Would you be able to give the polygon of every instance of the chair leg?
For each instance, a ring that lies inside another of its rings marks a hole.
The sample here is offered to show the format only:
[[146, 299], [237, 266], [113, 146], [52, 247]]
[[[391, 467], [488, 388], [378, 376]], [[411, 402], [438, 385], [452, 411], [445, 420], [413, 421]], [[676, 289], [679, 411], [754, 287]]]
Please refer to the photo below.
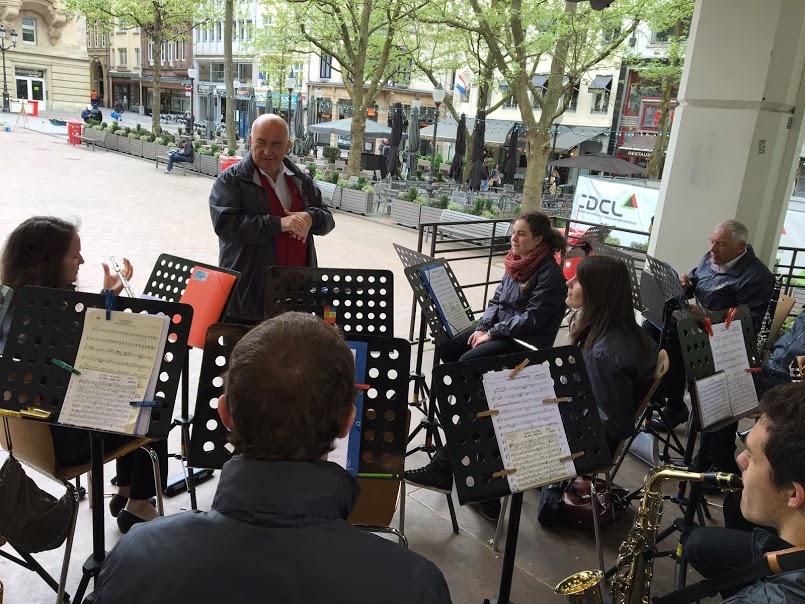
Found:
[[606, 572], [604, 565], [601, 537], [601, 532], [599, 516], [599, 503], [597, 498], [596, 487], [597, 474], [595, 472], [592, 476], [591, 485], [591, 499], [594, 529], [599, 566], [602, 572]]
[[154, 475], [155, 488], [157, 503], [157, 511], [159, 516], [164, 516], [163, 495], [162, 491], [161, 476], [158, 457], [155, 451], [152, 447], [146, 445], [146, 446], [139, 447], [146, 452], [149, 456], [152, 464]]
[[[405, 520], [406, 500], [406, 484], [404, 481], [400, 481], [400, 504], [399, 508], [400, 512], [399, 517], [399, 533], [403, 536], [400, 540], [400, 544], [403, 545], [404, 535]], [[405, 547], [407, 547], [407, 540], [405, 540]]]
[[65, 594], [70, 560], [71, 558], [72, 548], [77, 521], [79, 497], [78, 491], [72, 487], [69, 483], [64, 483], [69, 493], [70, 492], [74, 499], [75, 505], [74, 512], [70, 521], [70, 526], [65, 546], [64, 556], [58, 589], [56, 603], [61, 604], [65, 603]]
[[503, 497], [501, 509], [497, 524], [496, 529], [495, 535], [493, 543], [493, 551], [500, 552], [499, 546], [503, 531], [505, 520], [505, 516], [507, 509], [509, 501], [509, 496], [507, 495]]

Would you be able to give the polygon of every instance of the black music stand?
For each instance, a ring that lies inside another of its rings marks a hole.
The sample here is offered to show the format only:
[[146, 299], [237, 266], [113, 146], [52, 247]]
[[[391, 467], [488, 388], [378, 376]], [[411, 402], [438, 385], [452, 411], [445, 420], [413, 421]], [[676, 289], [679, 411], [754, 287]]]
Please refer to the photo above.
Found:
[[322, 268], [271, 266], [266, 271], [265, 319], [290, 311], [310, 312], [324, 318], [326, 322], [336, 323], [343, 331], [348, 340], [354, 333], [382, 337], [393, 337], [394, 332], [393, 291], [393, 274], [390, 270], [375, 269]]
[[[353, 333], [345, 336], [346, 341], [364, 342], [368, 344], [366, 363], [366, 381], [371, 388], [366, 392], [363, 405], [359, 473], [403, 474], [407, 431], [407, 369], [410, 365], [410, 345], [404, 339], [358, 335]], [[217, 400], [223, 393], [224, 377], [233, 348], [251, 327], [232, 324], [215, 324], [210, 327], [207, 333], [197, 395], [194, 426], [187, 463], [192, 467], [219, 468], [236, 452], [227, 439], [228, 432], [220, 421], [217, 410]], [[404, 491], [401, 498], [400, 533], [404, 532]]]
[[[27, 286], [18, 294], [15, 313], [0, 366], [6, 378], [5, 394], [0, 405], [4, 409], [16, 411], [32, 406], [52, 412], [50, 423], [57, 423], [71, 374], [51, 363], [54, 357], [72, 366], [76, 359], [87, 308], [105, 308], [105, 296], [67, 290]], [[187, 351], [187, 341], [192, 319], [192, 308], [185, 304], [115, 296], [113, 300], [112, 310], [137, 313], [164, 314], [172, 318], [162, 360], [155, 399], [170, 403], [174, 401]], [[93, 529], [93, 553], [84, 564], [82, 577], [74, 601], [80, 603], [91, 579], [97, 577], [105, 557], [103, 487], [103, 445], [101, 432], [90, 431], [92, 487], [91, 494]], [[166, 438], [172, 426], [171, 413], [155, 409], [151, 413], [150, 427], [145, 436], [157, 439]]]
[[[240, 277], [240, 272], [164, 253], [158, 257], [142, 293], [168, 302], [178, 302], [184, 293], [195, 266], [235, 276], [235, 280], [226, 303], [221, 313], [220, 319], [226, 314], [226, 310], [237, 288]], [[180, 453], [176, 456], [184, 465], [187, 458], [186, 454], [191, 438], [190, 429], [193, 419], [189, 410], [189, 353], [184, 358], [184, 365], [182, 369], [181, 396], [181, 414], [174, 419], [173, 425], [181, 427], [181, 442]], [[199, 469], [168, 479], [168, 492], [175, 493], [181, 491], [180, 485], [186, 484], [191, 502], [191, 509], [197, 510], [196, 482], [211, 477], [213, 473], [205, 469]]]
[[571, 452], [586, 451], [585, 455], [574, 460], [577, 473], [594, 472], [611, 464], [611, 459], [599, 414], [580, 349], [574, 345], [539, 351], [532, 351], [437, 366], [433, 372], [433, 388], [435, 400], [443, 414], [455, 418], [444, 425], [459, 500], [462, 504], [511, 495], [511, 507], [499, 594], [496, 601], [500, 604], [509, 604], [523, 496], [522, 492], [511, 494], [506, 476], [492, 477], [493, 473], [503, 470], [503, 464], [491, 417], [477, 417], [477, 413], [488, 410], [482, 377], [485, 372], [513, 369], [527, 358], [532, 365], [549, 364], [557, 398], [570, 397], [571, 401], [558, 404]]
[[640, 286], [640, 281], [638, 277], [635, 257], [607, 244], [592, 239], [589, 243], [592, 250], [595, 255], [606, 256], [612, 257], [622, 261], [626, 266], [630, 276], [630, 280], [632, 287], [632, 294], [633, 308], [642, 313], [644, 308], [641, 297]]
[[13, 296], [13, 291], [11, 288], [4, 285], [0, 285], [0, 325], [3, 322], [10, 306]]
[[[681, 320], [677, 326], [691, 398], [694, 406], [698, 405], [695, 381], [716, 373], [709, 336], [704, 327], [704, 319], [709, 318], [712, 324], [724, 323], [728, 311], [720, 311], [705, 315]], [[734, 422], [737, 418], [730, 418], [705, 429], [701, 428], [698, 415], [694, 411], [685, 459], [685, 464], [691, 466], [697, 431], [701, 435], [699, 451], [692, 472], [703, 472], [707, 470], [706, 466], [712, 433]], [[680, 534], [680, 546], [684, 541], [686, 535], [695, 527], [694, 518], [702, 500], [701, 483], [696, 482], [691, 485], [690, 494], [683, 518], [675, 520], [672, 525], [657, 535], [657, 543], [677, 530]], [[740, 320], [750, 367], [761, 367], [756, 350], [756, 338], [749, 309], [745, 306], [740, 306], [734, 321]], [[678, 557], [671, 552], [680, 568], [677, 574], [677, 587], [684, 587], [687, 564], [684, 556]], [[684, 501], [684, 483], [678, 495], [680, 506]], [[700, 524], [705, 524], [700, 512], [699, 517]]]

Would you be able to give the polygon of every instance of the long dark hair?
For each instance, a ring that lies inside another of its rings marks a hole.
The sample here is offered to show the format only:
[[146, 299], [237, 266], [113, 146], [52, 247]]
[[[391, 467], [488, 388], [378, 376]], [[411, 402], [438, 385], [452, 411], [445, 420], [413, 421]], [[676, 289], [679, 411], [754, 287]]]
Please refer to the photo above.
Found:
[[542, 236], [544, 242], [550, 251], [555, 252], [561, 252], [565, 250], [566, 246], [566, 241], [563, 235], [552, 226], [550, 219], [546, 214], [540, 211], [529, 211], [520, 214], [516, 220], [524, 220], [528, 225], [533, 237]]
[[571, 340], [585, 350], [590, 350], [610, 329], [620, 329], [626, 333], [629, 338], [639, 345], [644, 353], [648, 352], [643, 332], [635, 320], [632, 300], [630, 275], [624, 262], [608, 256], [587, 256], [577, 266], [576, 276], [582, 288], [582, 308], [577, 319], [572, 324], [570, 330]]
[[59, 218], [46, 216], [37, 216], [25, 220], [9, 235], [2, 253], [0, 273], [0, 282], [17, 292], [26, 285], [60, 288], [67, 286], [63, 281], [64, 267], [64, 259], [69, 250], [73, 238], [78, 232], [75, 224]]

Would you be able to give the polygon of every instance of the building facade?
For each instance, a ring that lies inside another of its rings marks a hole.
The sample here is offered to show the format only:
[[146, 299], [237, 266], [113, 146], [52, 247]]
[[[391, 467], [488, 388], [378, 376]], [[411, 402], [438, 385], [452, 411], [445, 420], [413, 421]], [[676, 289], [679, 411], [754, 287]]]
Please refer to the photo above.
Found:
[[[149, 115], [157, 103], [162, 114], [180, 114], [191, 111], [191, 94], [187, 87], [191, 85], [187, 70], [193, 66], [193, 44], [190, 37], [176, 33], [173, 38], [157, 47], [150, 41], [141, 36], [142, 73], [140, 91], [140, 105], [144, 107], [144, 112]], [[154, 69], [155, 61], [160, 63], [160, 99], [154, 99], [153, 89]]]
[[111, 46], [109, 54], [109, 70], [112, 94], [110, 100], [112, 106], [120, 106], [125, 111], [131, 111], [138, 112], [141, 106], [142, 64], [142, 37], [139, 27], [129, 27], [127, 23], [119, 21], [109, 34]]
[[[33, 1], [29, 0], [0, 0], [0, 21], [9, 33], [13, 30], [17, 32], [18, 41], [16, 46], [5, 53], [6, 70], [3, 75], [12, 99], [28, 99], [41, 101], [48, 110], [72, 114], [79, 112], [90, 100], [90, 61], [87, 54], [85, 19], [69, 20], [58, 0]], [[6, 45], [11, 39], [7, 36]]]

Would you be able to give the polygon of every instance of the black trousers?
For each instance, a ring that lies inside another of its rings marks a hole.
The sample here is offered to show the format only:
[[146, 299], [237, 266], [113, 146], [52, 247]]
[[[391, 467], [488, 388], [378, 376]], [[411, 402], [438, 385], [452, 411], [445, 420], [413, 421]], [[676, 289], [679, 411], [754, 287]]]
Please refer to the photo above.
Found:
[[467, 342], [469, 338], [475, 331], [475, 327], [470, 327], [442, 344], [438, 347], [439, 357], [442, 362], [448, 363], [471, 360], [486, 357], [522, 352], [526, 350], [523, 346], [509, 338], [493, 339], [472, 349]]
[[[139, 449], [120, 457], [116, 460], [117, 484], [122, 487], [130, 487], [129, 499], [144, 500], [156, 495], [153, 468], [150, 456], [144, 450]], [[62, 467], [67, 467], [84, 464], [90, 462], [90, 431], [58, 426], [51, 426], [57, 463]], [[166, 488], [168, 467], [167, 440], [159, 440], [150, 444], [155, 451], [158, 457], [162, 489]], [[128, 444], [136, 438], [123, 435], [103, 433], [104, 454], [107, 455]]]
[[[711, 578], [753, 561], [751, 542], [753, 532], [726, 528], [712, 527], [702, 527], [692, 531], [688, 537], [683, 549], [684, 555], [693, 568], [705, 578]], [[746, 584], [736, 586], [720, 594], [726, 598], [755, 581], [750, 581]]]

